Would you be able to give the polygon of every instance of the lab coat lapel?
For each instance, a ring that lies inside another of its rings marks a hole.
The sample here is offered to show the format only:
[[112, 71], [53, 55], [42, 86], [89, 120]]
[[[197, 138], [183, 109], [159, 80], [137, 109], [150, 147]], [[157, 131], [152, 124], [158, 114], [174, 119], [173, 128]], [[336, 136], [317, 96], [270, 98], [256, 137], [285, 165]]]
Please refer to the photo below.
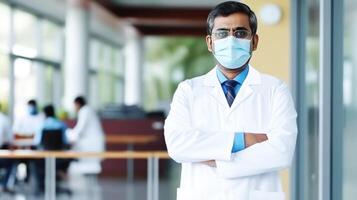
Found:
[[206, 76], [204, 84], [207, 87], [209, 87], [209, 91], [210, 95], [226, 109], [229, 109], [229, 105], [228, 104], [225, 96], [220, 83], [217, 77], [216, 70], [216, 68], [213, 68], [212, 70], [205, 75]]
[[217, 77], [216, 70], [216, 68], [214, 68], [209, 72], [204, 76], [206, 76], [204, 84], [205, 86], [210, 87], [210, 95], [214, 97], [224, 108], [228, 110], [228, 114], [229, 114], [234, 110], [244, 101], [248, 99], [248, 97], [252, 95], [254, 91], [251, 86], [256, 85], [261, 83], [261, 76], [259, 72], [253, 68], [254, 67], [249, 66], [249, 72], [246, 78], [231, 107], [230, 108], [228, 104], [222, 88], [220, 83]]
[[254, 91], [251, 86], [254, 85], [260, 84], [261, 79], [260, 78], [260, 73], [253, 68], [249, 66], [249, 72], [246, 79], [240, 89], [240, 90], [235, 98], [235, 99], [229, 110], [229, 114], [236, 109], [239, 105], [250, 97], [254, 92]]

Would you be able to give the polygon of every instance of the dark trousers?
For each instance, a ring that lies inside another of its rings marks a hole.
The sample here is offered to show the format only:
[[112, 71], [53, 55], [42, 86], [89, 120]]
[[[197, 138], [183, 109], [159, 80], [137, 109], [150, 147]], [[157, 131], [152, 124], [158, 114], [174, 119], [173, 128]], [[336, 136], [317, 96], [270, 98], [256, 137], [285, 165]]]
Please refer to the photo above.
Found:
[[8, 184], [12, 169], [13, 163], [14, 162], [10, 159], [0, 159], [0, 168], [4, 169], [5, 171], [5, 173], [3, 177], [1, 177], [1, 181], [0, 183], [3, 188], [7, 188]]
[[[45, 161], [44, 159], [40, 159], [35, 161], [35, 167], [37, 183], [37, 190], [42, 191], [44, 191], [45, 181]], [[56, 181], [60, 180], [59, 173], [59, 172], [63, 173], [67, 173], [71, 159], [56, 159]]]

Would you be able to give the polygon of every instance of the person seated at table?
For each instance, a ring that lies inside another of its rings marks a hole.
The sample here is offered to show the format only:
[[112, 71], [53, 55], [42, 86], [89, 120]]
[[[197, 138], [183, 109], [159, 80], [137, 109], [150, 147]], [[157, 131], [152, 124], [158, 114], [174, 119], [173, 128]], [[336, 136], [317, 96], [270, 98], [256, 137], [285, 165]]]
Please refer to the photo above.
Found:
[[25, 115], [18, 118], [15, 118], [14, 126], [13, 127], [13, 131], [15, 135], [16, 138], [16, 136], [25, 137], [33, 137], [42, 124], [44, 119], [43, 114], [39, 113], [37, 104], [36, 100], [29, 100], [27, 104], [27, 112]]
[[[72, 144], [72, 149], [76, 151], [87, 152], [103, 152], [105, 149], [105, 141], [104, 132], [99, 118], [95, 112], [88, 106], [84, 97], [80, 96], [74, 99], [74, 103], [75, 109], [78, 114], [78, 120], [74, 128], [69, 130], [67, 134]], [[71, 164], [70, 171], [74, 173], [87, 174], [97, 174], [101, 172], [101, 159], [95, 158], [82, 158], [77, 160], [79, 161]]]
[[[68, 141], [66, 137], [66, 132], [67, 126], [63, 122], [56, 118], [55, 112], [55, 108], [51, 105], [46, 105], [43, 110], [45, 115], [45, 119], [41, 127], [36, 134], [34, 139], [34, 143], [37, 148], [43, 150], [64, 150], [68, 149]], [[44, 160], [37, 160], [36, 163], [37, 187], [37, 193], [42, 193], [44, 190], [44, 180], [45, 176], [44, 171]], [[65, 177], [71, 160], [69, 159], [56, 159], [56, 174], [57, 180], [63, 179]], [[60, 148], [56, 143], [56, 147], [52, 147], [47, 144], [43, 144], [48, 141], [44, 141], [45, 134], [56, 134], [61, 133], [61, 137], [62, 141], [58, 141]], [[61, 188], [56, 188], [60, 192], [62, 191], [67, 193], [71, 192], [69, 190], [65, 190]]]
[[[27, 112], [23, 115], [15, 115], [15, 118], [12, 130], [13, 135], [12, 136], [15, 144], [10, 144], [16, 149], [27, 149], [31, 148], [32, 140], [37, 131], [43, 123], [44, 118], [43, 114], [39, 112], [38, 106], [36, 100], [32, 99], [27, 102]], [[21, 162], [23, 164], [26, 166], [26, 172], [25, 177], [21, 177], [20, 179], [24, 178], [24, 182], [29, 182], [32, 174], [34, 174], [34, 170], [29, 159], [13, 159], [13, 164], [10, 177], [10, 184], [12, 188], [18, 179], [16, 175], [17, 171], [17, 168]], [[23, 139], [27, 139], [31, 142], [26, 142], [26, 144], [20, 143], [20, 144], [15, 141]]]
[[56, 117], [55, 113], [55, 109], [53, 105], [46, 105], [43, 110], [45, 117], [45, 118], [41, 126], [40, 127], [36, 132], [34, 139], [34, 144], [35, 146], [39, 146], [41, 145], [41, 141], [43, 137], [43, 134], [46, 133], [46, 130], [61, 130], [62, 132], [62, 143], [66, 145], [68, 145], [68, 141], [66, 135], [67, 125]]
[[[12, 139], [10, 121], [6, 115], [1, 111], [1, 105], [0, 107], [0, 148], [3, 149], [8, 149], [10, 143]], [[9, 181], [11, 173], [12, 166], [13, 164], [12, 160], [8, 159], [0, 159], [0, 169], [4, 169], [4, 173], [0, 180], [1, 180], [0, 185], [0, 192], [2, 191], [6, 191], [10, 192], [13, 190], [9, 188]]]

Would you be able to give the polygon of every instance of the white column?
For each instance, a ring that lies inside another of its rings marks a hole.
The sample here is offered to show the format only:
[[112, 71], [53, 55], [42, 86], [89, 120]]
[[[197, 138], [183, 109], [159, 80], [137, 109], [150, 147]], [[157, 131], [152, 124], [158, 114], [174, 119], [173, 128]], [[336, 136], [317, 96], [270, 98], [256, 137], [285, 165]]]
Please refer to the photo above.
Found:
[[75, 97], [81, 95], [86, 97], [88, 93], [88, 87], [89, 83], [88, 78], [89, 71], [88, 64], [88, 53], [89, 17], [89, 1], [85, 0], [67, 0], [67, 6], [65, 36], [66, 40], [65, 51], [64, 82], [64, 105], [67, 110], [73, 110], [73, 101]]
[[126, 41], [124, 49], [125, 69], [125, 88], [124, 103], [127, 105], [142, 105], [142, 98], [143, 66], [142, 68], [143, 62], [143, 45], [142, 38], [136, 30], [132, 27], [125, 27], [126, 35]]

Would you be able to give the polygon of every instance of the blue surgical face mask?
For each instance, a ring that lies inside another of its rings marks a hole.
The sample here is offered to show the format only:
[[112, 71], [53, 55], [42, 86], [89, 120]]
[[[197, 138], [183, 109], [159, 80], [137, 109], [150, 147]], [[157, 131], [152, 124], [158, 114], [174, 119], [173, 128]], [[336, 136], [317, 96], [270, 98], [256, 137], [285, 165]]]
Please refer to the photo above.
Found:
[[236, 38], [232, 36], [229, 36], [226, 38], [213, 41], [214, 45], [213, 54], [218, 62], [224, 67], [228, 69], [237, 69], [242, 67], [247, 63], [251, 56], [251, 40], [246, 39], [242, 39]]

